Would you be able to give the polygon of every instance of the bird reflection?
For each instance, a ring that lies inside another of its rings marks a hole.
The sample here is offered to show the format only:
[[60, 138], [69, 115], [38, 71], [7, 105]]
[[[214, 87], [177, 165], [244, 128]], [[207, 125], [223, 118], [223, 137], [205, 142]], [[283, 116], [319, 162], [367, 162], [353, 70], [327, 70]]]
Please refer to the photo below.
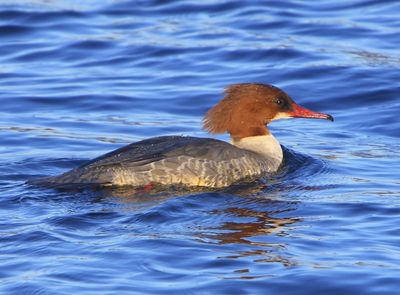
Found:
[[[271, 234], [275, 232], [280, 232], [280, 234], [284, 234], [284, 227], [297, 222], [301, 220], [297, 218], [282, 217], [282, 218], [269, 216], [271, 213], [245, 208], [237, 208], [228, 208], [221, 210], [215, 210], [211, 213], [215, 214], [228, 215], [239, 217], [252, 217], [257, 219], [252, 222], [225, 222], [217, 229], [225, 231], [224, 232], [213, 235], [213, 239], [218, 240], [220, 244], [234, 243], [249, 244], [258, 244], [257, 242], [253, 242], [248, 239], [252, 237]], [[273, 213], [280, 213], [287, 210], [282, 211]]]
[[[219, 210], [214, 210], [209, 213], [216, 214], [226, 217], [243, 218], [243, 222], [237, 221], [225, 221], [219, 227], [212, 228], [213, 234], [202, 234], [201, 237], [218, 244], [239, 244], [252, 246], [250, 250], [238, 251], [232, 255], [225, 256], [219, 258], [227, 258], [236, 259], [244, 257], [257, 257], [254, 262], [280, 263], [284, 266], [291, 266], [296, 265], [296, 262], [288, 257], [281, 255], [279, 250], [285, 250], [286, 245], [275, 242], [267, 242], [253, 241], [253, 238], [258, 236], [265, 240], [268, 235], [284, 236], [288, 234], [287, 230], [289, 226], [301, 221], [301, 218], [293, 217], [275, 217], [277, 215], [289, 212], [296, 209], [296, 203], [276, 202], [264, 200], [260, 203], [260, 208], [268, 208], [273, 210], [266, 212], [261, 209], [259, 210], [253, 208], [239, 207], [231, 207]], [[242, 278], [252, 279], [251, 275]], [[276, 209], [277, 205], [281, 208], [286, 207], [282, 209]], [[256, 219], [249, 222], [249, 218]]]
[[[111, 189], [102, 196], [112, 196], [117, 198], [118, 202], [125, 205], [124, 210], [141, 212], [172, 199], [180, 197], [195, 198], [204, 195], [212, 195], [216, 198], [223, 198], [228, 202], [220, 201], [215, 209], [208, 210], [206, 216], [218, 216], [218, 220], [222, 220], [221, 224], [214, 224], [215, 218], [205, 219], [204, 223], [194, 235], [202, 242], [221, 245], [237, 244], [236, 250], [221, 258], [236, 259], [247, 257], [253, 257], [253, 262], [274, 263], [279, 263], [286, 267], [296, 265], [295, 261], [282, 253], [286, 252], [286, 245], [279, 242], [279, 237], [287, 236], [295, 223], [302, 220], [298, 217], [287, 217], [297, 209], [298, 202], [282, 201], [282, 192], [278, 189], [274, 189], [265, 185], [251, 186], [236, 186], [234, 195], [232, 188], [217, 192], [203, 192], [198, 194], [192, 190], [188, 194], [188, 190], [178, 188], [172, 189], [168, 192], [158, 191], [156, 187], [149, 190], [139, 188], [133, 189], [119, 188]], [[242, 277], [244, 279], [252, 279], [250, 274]], [[264, 195], [269, 190], [268, 196]], [[208, 223], [212, 219], [212, 224]]]

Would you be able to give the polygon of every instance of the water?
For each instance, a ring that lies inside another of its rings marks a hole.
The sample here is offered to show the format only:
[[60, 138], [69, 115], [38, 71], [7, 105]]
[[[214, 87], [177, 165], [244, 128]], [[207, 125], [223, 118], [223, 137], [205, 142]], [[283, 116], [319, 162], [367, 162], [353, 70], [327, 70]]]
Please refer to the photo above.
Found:
[[[3, 1], [0, 5], [0, 154], [0, 291], [7, 294], [397, 294], [400, 286], [400, 229], [397, 221], [400, 211], [400, 152], [399, 47], [400, 5], [398, 1], [125, 1]], [[220, 99], [224, 86], [238, 82], [261, 82], [274, 84], [284, 89], [299, 103], [311, 109], [331, 113], [336, 121], [289, 120], [273, 123], [270, 128], [287, 150], [285, 168], [268, 182], [233, 187], [219, 191], [174, 191], [150, 193], [117, 189], [101, 191], [58, 191], [25, 185], [26, 179], [60, 173], [127, 143], [153, 136], [176, 134], [198, 136], [208, 136], [201, 128], [201, 118], [208, 108]]]

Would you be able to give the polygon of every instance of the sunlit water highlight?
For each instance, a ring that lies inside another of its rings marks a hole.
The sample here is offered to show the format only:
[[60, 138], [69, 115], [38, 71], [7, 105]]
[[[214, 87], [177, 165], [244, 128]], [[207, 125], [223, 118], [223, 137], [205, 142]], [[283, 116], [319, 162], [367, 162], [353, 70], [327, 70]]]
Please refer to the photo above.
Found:
[[[184, 294], [397, 294], [400, 286], [400, 233], [398, 218], [400, 211], [400, 153], [399, 46], [400, 4], [396, 1], [118, 1], [2, 1], [0, 5], [0, 154], [0, 237], [1, 245], [0, 290], [6, 294]], [[284, 89], [299, 103], [311, 109], [332, 113], [336, 122], [297, 120], [276, 122], [270, 127], [285, 148], [286, 161], [282, 171], [267, 181], [235, 186], [218, 191], [197, 191], [139, 192], [125, 189], [72, 191], [59, 191], [25, 185], [26, 179], [60, 173], [124, 144], [149, 137], [169, 134], [207, 136], [201, 129], [201, 118], [208, 108], [220, 99], [223, 88], [230, 83], [255, 81], [274, 84]]]

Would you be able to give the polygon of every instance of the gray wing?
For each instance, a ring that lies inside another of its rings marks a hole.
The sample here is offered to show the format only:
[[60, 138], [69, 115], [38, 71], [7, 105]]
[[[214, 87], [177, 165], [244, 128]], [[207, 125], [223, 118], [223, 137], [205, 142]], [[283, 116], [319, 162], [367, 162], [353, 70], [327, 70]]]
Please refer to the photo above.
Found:
[[172, 150], [180, 147], [197, 138], [192, 137], [170, 136], [161, 136], [137, 142], [124, 146], [109, 153], [107, 153], [88, 162], [77, 168], [106, 166], [121, 165], [141, 165], [159, 160], [165, 157], [165, 153]]
[[103, 155], [88, 162], [79, 167], [80, 168], [118, 165], [136, 166], [143, 165], [159, 161], [163, 159], [184, 156], [211, 161], [225, 161], [244, 157], [245, 156], [257, 156], [256, 154], [236, 147], [223, 141], [207, 138], [203, 138], [176, 136], [162, 136], [141, 141], [125, 146]]
[[[251, 151], [241, 149], [223, 141], [211, 139], [200, 139], [196, 142], [192, 142], [167, 153], [167, 157], [164, 164], [165, 167], [174, 167], [173, 172], [179, 175], [178, 180], [181, 184], [214, 187], [224, 187], [245, 178], [258, 176], [269, 171], [270, 165], [266, 159]], [[169, 170], [168, 176], [172, 174], [172, 170]]]
[[206, 138], [171, 136], [164, 136], [141, 141], [123, 147], [99, 157], [77, 168], [58, 176], [46, 179], [50, 182], [61, 184], [87, 184], [120, 185], [143, 185], [151, 182], [163, 184], [178, 184], [217, 187], [226, 186], [246, 176], [255, 175], [267, 171], [267, 163], [259, 156], [253, 152], [241, 149], [223, 141]]

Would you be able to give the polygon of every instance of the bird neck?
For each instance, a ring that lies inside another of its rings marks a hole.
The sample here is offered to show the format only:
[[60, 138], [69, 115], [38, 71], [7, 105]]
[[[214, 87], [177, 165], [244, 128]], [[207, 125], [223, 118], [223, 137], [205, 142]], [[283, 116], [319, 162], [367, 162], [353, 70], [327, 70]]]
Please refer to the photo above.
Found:
[[278, 169], [283, 159], [283, 154], [281, 146], [275, 137], [270, 133], [266, 135], [251, 136], [238, 139], [231, 137], [231, 143], [239, 148], [248, 150], [256, 153], [269, 160], [276, 169], [273, 170]]

